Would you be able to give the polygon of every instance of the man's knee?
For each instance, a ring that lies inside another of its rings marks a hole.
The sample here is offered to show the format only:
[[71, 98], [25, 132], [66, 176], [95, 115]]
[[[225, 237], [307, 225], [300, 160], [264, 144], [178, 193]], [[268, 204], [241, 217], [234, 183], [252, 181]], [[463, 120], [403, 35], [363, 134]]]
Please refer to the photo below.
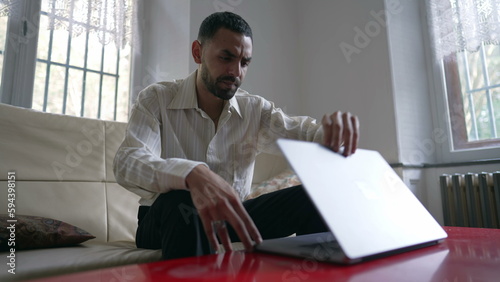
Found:
[[303, 186], [301, 185], [296, 185], [298, 186], [294, 186], [287, 188], [291, 193], [294, 193], [300, 195], [307, 195], [307, 194]]
[[153, 208], [155, 206], [161, 206], [170, 205], [178, 203], [185, 203], [187, 204], [192, 203], [191, 196], [190, 192], [185, 190], [173, 190], [166, 193], [164, 193], [160, 194], [153, 204]]
[[192, 221], [196, 219], [198, 214], [196, 209], [193, 204], [190, 192], [185, 190], [174, 190], [167, 193], [162, 194], [157, 198], [152, 207], [155, 213], [159, 213], [163, 219], [168, 220], [172, 222], [176, 222], [180, 221], [188, 225], [192, 223]]

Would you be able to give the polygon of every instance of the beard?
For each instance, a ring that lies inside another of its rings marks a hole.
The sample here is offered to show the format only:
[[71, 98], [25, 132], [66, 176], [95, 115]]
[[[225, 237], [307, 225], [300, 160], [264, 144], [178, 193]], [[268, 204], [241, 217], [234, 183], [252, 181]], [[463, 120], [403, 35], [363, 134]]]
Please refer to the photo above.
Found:
[[[201, 78], [207, 90], [215, 96], [223, 100], [228, 100], [232, 98], [235, 94], [241, 84], [241, 80], [237, 77], [231, 76], [220, 76], [214, 79], [211, 75], [204, 61], [203, 60], [201, 67]], [[230, 87], [228, 87], [224, 82], [230, 82], [234, 84]], [[221, 85], [223, 86], [219, 86], [219, 82]]]

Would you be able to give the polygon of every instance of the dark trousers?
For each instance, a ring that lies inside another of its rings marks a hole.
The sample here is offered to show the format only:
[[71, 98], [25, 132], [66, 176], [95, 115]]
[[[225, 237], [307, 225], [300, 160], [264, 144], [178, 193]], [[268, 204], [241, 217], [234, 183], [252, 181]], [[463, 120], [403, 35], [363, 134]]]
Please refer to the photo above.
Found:
[[[139, 224], [136, 236], [137, 247], [151, 249], [162, 249], [162, 259], [169, 259], [209, 254], [214, 252], [211, 248], [204, 232], [203, 226], [192, 201], [190, 191], [180, 190], [174, 190], [159, 196], [151, 207], [141, 207], [138, 214]], [[245, 201], [243, 205], [253, 220], [263, 239], [284, 237], [294, 234], [300, 235], [327, 231], [326, 227], [314, 206], [305, 192], [302, 186], [296, 186], [263, 195], [257, 198]], [[228, 223], [229, 236], [234, 243], [240, 241], [233, 229]]]

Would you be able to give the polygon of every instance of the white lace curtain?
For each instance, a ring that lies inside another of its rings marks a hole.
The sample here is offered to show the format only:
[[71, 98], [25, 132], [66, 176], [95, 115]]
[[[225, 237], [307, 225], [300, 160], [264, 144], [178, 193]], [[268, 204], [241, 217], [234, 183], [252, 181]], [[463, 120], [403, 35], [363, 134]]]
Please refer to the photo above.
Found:
[[431, 35], [433, 41], [435, 58], [440, 60], [455, 52], [467, 50], [467, 51], [474, 52], [478, 50], [482, 44], [500, 44], [500, 0], [427, 0], [428, 17]]
[[[73, 36], [78, 36], [87, 32], [95, 33], [102, 44], [115, 43], [119, 48], [131, 43], [132, 39], [132, 19], [134, 19], [134, 4], [136, 0], [42, 0], [42, 11], [47, 13], [49, 20], [49, 29], [63, 29], [68, 31]], [[0, 16], [8, 15], [19, 12], [21, 0], [0, 0]]]

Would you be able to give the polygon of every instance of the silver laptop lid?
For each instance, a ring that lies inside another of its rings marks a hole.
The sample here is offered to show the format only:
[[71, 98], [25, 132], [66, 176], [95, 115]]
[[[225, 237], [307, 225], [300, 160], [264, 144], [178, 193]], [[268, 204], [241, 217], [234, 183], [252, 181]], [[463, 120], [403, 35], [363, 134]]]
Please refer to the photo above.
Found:
[[446, 233], [378, 152], [368, 150], [358, 149], [355, 154], [346, 158], [317, 143], [281, 139], [277, 142], [289, 163], [300, 179], [308, 194], [331, 231], [337, 239], [347, 257], [353, 259], [360, 258], [419, 244], [439, 240], [447, 237]]

